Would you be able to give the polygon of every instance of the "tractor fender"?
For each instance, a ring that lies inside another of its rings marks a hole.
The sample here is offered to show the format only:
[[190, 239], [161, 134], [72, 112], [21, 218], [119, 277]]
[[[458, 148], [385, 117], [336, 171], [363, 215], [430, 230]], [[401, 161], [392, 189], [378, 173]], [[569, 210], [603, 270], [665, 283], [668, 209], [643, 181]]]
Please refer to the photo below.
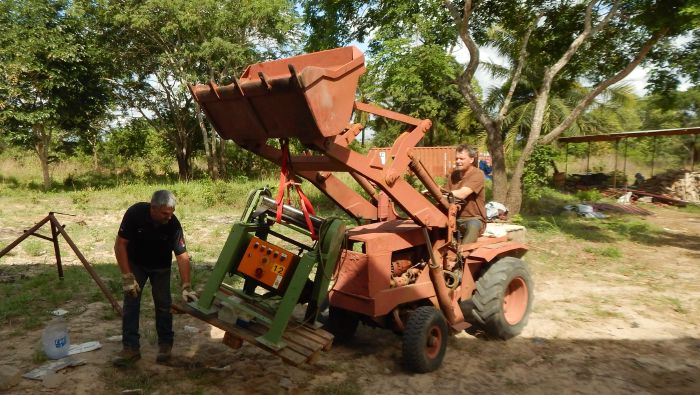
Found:
[[490, 262], [496, 257], [504, 255], [517, 257], [519, 258], [527, 252], [528, 248], [525, 244], [511, 241], [505, 241], [482, 246], [472, 251], [469, 256], [471, 258], [475, 258]]

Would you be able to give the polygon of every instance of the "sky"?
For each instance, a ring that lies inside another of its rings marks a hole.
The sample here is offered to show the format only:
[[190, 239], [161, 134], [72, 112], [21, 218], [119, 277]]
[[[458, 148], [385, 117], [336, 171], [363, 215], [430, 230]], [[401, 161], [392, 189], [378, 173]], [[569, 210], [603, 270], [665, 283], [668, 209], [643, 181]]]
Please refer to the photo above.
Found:
[[[647, 93], [645, 88], [648, 78], [648, 72], [642, 67], [637, 67], [631, 74], [617, 84], [629, 84], [634, 88], [634, 92], [639, 96], [643, 96]], [[494, 85], [500, 86], [503, 80], [496, 79], [482, 68], [478, 68], [475, 77], [478, 81], [480, 85], [485, 91], [490, 87]], [[490, 47], [480, 47], [480, 60], [495, 63], [502, 65], [506, 65], [504, 58], [498, 54], [494, 48]], [[454, 54], [459, 63], [465, 64], [468, 62], [469, 56], [467, 49], [461, 44], [458, 49]]]

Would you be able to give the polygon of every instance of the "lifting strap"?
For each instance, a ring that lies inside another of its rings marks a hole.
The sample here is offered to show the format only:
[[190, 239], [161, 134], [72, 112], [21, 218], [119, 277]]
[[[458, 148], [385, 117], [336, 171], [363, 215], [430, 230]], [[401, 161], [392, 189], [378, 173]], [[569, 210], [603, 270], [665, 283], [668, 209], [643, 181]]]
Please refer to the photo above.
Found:
[[315, 215], [315, 211], [310, 201], [305, 195], [301, 189], [299, 183], [294, 182], [292, 177], [290, 177], [290, 167], [288, 139], [280, 139], [281, 151], [282, 153], [280, 179], [278, 192], [276, 200], [277, 207], [276, 216], [276, 222], [280, 223], [281, 221], [284, 200], [285, 190], [287, 191], [287, 204], [291, 204], [291, 189], [294, 187], [298, 193], [301, 207], [309, 231], [313, 240], [318, 239], [311, 220], [310, 215]]

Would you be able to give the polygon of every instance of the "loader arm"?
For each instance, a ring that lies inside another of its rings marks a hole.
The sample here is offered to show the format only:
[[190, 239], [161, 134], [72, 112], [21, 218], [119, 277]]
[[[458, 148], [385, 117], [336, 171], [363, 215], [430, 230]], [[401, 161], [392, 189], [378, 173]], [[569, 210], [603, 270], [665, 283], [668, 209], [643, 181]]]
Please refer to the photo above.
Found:
[[[229, 85], [219, 86], [213, 82], [191, 86], [190, 91], [222, 139], [231, 139], [244, 148], [276, 164], [281, 165], [282, 152], [268, 142], [272, 138], [294, 138], [315, 150], [315, 155], [292, 155], [289, 162], [293, 173], [311, 182], [350, 215], [359, 220], [378, 221], [377, 189], [383, 192], [417, 224], [430, 228], [446, 228], [447, 217], [443, 207], [436, 205], [420, 193], [403, 178], [412, 162], [410, 151], [423, 137], [432, 124], [429, 120], [422, 120], [354, 100], [360, 75], [365, 71], [363, 55], [356, 47], [347, 47], [250, 65], [242, 76]], [[363, 111], [408, 125], [408, 129], [398, 137], [384, 163], [377, 158], [354, 151], [349, 146], [362, 129], [362, 124], [349, 124], [354, 111]], [[349, 173], [369, 195], [371, 202], [342, 181], [334, 173]]]

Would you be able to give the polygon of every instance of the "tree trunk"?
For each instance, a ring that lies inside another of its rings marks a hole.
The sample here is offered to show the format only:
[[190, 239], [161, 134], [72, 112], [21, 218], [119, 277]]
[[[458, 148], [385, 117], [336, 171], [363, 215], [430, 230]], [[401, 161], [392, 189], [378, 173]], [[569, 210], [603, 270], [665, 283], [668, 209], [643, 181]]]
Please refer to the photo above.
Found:
[[219, 145], [218, 152], [218, 160], [217, 162], [219, 170], [219, 175], [223, 178], [227, 176], [226, 164], [225, 159], [225, 149], [226, 141], [222, 138], [216, 138]]
[[492, 199], [498, 202], [505, 203], [508, 182], [507, 177], [505, 155], [502, 136], [500, 128], [493, 131], [487, 131], [487, 146], [492, 159], [492, 177], [493, 181], [492, 188]]
[[530, 135], [514, 169], [510, 182], [506, 200], [508, 209], [511, 214], [519, 214], [522, 207], [523, 193], [522, 177], [524, 173], [525, 164], [538, 144], [539, 132], [531, 131]]
[[94, 138], [90, 138], [87, 140], [89, 140], [93, 150], [93, 165], [95, 170], [99, 170], [98, 149], [98, 138], [95, 134]]
[[178, 149], [176, 156], [178, 167], [178, 176], [180, 181], [189, 181], [191, 178], [191, 170], [188, 162], [188, 158], [183, 151]]
[[216, 133], [212, 133], [210, 141], [211, 150], [212, 174], [212, 179], [216, 180], [221, 179], [222, 175], [220, 168], [220, 163], [218, 159], [218, 145], [219, 143], [217, 138]]
[[43, 178], [43, 187], [44, 191], [48, 191], [51, 186], [51, 180], [49, 172], [49, 165], [48, 161], [49, 153], [49, 148], [51, 137], [51, 132], [46, 133], [44, 125], [38, 124], [33, 126], [32, 129], [35, 135], [36, 139], [35, 149], [40, 161]]
[[178, 173], [180, 181], [189, 181], [192, 177], [192, 172], [190, 158], [191, 154], [189, 140], [185, 124], [181, 124], [177, 126], [176, 153], [176, 157], [178, 165]]
[[212, 147], [215, 151], [215, 146], [216, 142], [215, 139], [211, 139], [212, 146], [210, 146], [209, 134], [202, 115], [202, 111], [200, 106], [198, 102], [195, 102], [195, 111], [197, 115], [198, 124], [202, 135], [204, 148], [207, 161], [207, 166], [210, 177], [214, 180], [218, 179], [218, 173], [215, 164], [215, 154], [212, 153]]

